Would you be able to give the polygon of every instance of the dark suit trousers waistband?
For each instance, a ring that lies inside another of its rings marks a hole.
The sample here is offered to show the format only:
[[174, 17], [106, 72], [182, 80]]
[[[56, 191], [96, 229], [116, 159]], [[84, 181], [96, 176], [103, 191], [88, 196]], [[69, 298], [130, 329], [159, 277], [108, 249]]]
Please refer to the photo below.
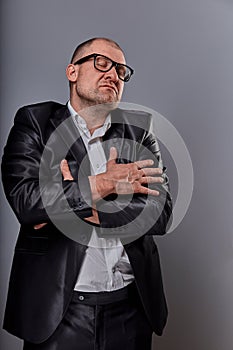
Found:
[[135, 293], [137, 293], [136, 289], [135, 282], [131, 283], [125, 287], [117, 290], [106, 292], [90, 292], [74, 291], [73, 298], [76, 302], [79, 302], [86, 305], [104, 305], [128, 299], [131, 296]]

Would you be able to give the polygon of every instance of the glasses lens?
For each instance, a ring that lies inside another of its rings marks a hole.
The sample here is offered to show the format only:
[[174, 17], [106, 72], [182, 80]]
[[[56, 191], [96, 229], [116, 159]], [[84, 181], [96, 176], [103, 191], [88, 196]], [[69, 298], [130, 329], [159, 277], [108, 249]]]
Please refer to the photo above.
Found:
[[105, 57], [101, 56], [97, 56], [95, 60], [95, 67], [99, 70], [104, 72], [108, 70], [109, 70], [112, 65], [112, 61], [109, 59]]
[[131, 76], [131, 71], [128, 67], [124, 65], [118, 64], [117, 67], [117, 72], [120, 79], [126, 82], [129, 81], [129, 80]]
[[95, 56], [94, 64], [96, 69], [100, 70], [98, 71], [106, 72], [108, 71], [115, 65], [116, 70], [119, 78], [124, 81], [126, 82], [129, 81], [130, 78], [132, 73], [130, 69], [125, 65], [121, 64], [116, 64], [110, 59], [104, 56], [98, 55], [99, 56]]

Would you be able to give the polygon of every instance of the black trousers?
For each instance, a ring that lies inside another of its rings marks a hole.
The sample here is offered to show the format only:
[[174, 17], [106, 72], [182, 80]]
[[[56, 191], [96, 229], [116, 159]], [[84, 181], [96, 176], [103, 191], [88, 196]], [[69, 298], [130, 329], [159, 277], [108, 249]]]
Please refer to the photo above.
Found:
[[87, 293], [75, 292], [65, 315], [55, 332], [44, 342], [39, 344], [35, 344], [24, 342], [24, 350], [151, 350], [152, 334], [152, 329], [146, 317], [134, 284], [130, 286], [115, 292], [91, 293]]

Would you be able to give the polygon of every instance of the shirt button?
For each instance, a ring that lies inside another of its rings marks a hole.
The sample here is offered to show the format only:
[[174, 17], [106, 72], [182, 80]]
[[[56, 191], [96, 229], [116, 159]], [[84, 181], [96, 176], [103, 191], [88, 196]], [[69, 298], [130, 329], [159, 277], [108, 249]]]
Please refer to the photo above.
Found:
[[97, 162], [96, 167], [97, 168], [101, 167], [100, 166]]
[[83, 301], [84, 300], [84, 296], [82, 295], [81, 295], [78, 297], [80, 301]]

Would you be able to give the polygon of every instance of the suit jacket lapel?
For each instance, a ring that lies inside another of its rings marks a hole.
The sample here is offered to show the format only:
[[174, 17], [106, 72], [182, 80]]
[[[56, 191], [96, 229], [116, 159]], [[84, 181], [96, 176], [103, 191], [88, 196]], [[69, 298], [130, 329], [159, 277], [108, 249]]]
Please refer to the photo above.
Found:
[[[67, 106], [63, 106], [63, 107], [57, 110], [51, 118], [50, 120], [55, 130], [60, 136], [63, 140], [67, 148], [67, 152], [69, 151], [77, 162], [78, 165], [83, 164], [80, 168], [81, 173], [86, 176], [90, 175], [90, 164], [86, 148], [78, 130], [74, 123]], [[117, 148], [118, 162], [122, 162], [122, 149], [124, 140], [123, 136], [125, 131], [125, 126], [119, 108], [111, 112], [111, 127], [107, 131], [103, 138], [103, 146], [105, 153], [107, 161], [109, 157], [110, 148], [113, 147]]]
[[54, 128], [56, 133], [58, 133], [63, 140], [67, 147], [67, 153], [69, 151], [77, 162], [78, 166], [82, 163], [80, 170], [86, 176], [90, 175], [90, 167], [86, 149], [83, 141], [77, 128], [74, 123], [67, 106], [65, 106], [60, 109], [56, 111], [50, 120]]
[[107, 161], [109, 158], [110, 148], [114, 146], [117, 150], [117, 154], [119, 160], [120, 159], [122, 155], [122, 150], [124, 139], [123, 137], [125, 129], [125, 126], [119, 111], [117, 108], [116, 110], [112, 111], [111, 114], [111, 126], [107, 131], [103, 138], [104, 144], [103, 142], [103, 146], [105, 153]]

